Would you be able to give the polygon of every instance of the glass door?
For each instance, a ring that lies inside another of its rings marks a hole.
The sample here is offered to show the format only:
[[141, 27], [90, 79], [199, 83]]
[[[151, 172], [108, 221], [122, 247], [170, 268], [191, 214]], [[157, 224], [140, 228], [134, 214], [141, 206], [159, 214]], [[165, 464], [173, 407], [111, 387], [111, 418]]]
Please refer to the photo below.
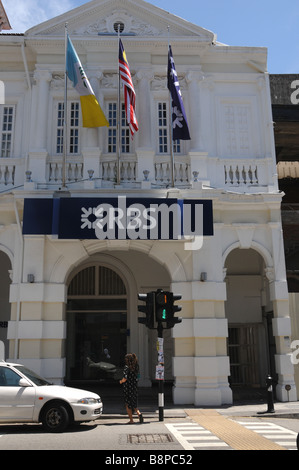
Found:
[[124, 358], [127, 351], [127, 300], [125, 288], [120, 278], [113, 270], [97, 266], [79, 272], [71, 282], [68, 292], [67, 315], [66, 375], [66, 381], [102, 381], [116, 382], [122, 370]]
[[67, 356], [67, 379], [72, 381], [101, 380], [116, 380], [123, 365], [123, 359], [126, 353], [127, 330], [126, 319], [126, 311], [90, 312], [68, 312], [68, 330], [67, 335], [68, 339]]

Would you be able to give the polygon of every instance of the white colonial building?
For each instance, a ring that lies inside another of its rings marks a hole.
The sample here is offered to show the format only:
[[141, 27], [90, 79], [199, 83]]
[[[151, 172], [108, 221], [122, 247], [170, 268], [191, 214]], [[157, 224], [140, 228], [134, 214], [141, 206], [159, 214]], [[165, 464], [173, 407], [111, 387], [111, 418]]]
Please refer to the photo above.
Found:
[[[0, 107], [0, 340], [4, 341], [7, 360], [22, 362], [56, 382], [98, 380], [97, 369], [89, 366], [102, 361], [121, 367], [124, 354], [131, 351], [138, 355], [141, 367], [141, 385], [150, 386], [155, 377], [157, 359], [156, 332], [138, 323], [138, 294], [162, 288], [182, 295], [182, 322], [165, 333], [166, 380], [174, 380], [173, 397], [176, 404], [217, 405], [232, 403], [234, 390], [245, 388], [250, 391], [264, 388], [268, 373], [277, 379], [276, 393], [279, 400], [297, 400], [290, 346], [291, 331], [280, 210], [282, 196], [278, 189], [266, 48], [228, 46], [218, 43], [215, 34], [140, 0], [94, 0], [67, 13], [37, 26], [22, 34], [0, 33], [0, 79], [5, 85], [5, 96]], [[213, 233], [204, 237], [202, 246], [188, 246], [186, 240], [99, 239], [95, 237], [82, 237], [71, 227], [84, 203], [87, 225], [92, 226], [89, 207], [122, 195], [137, 203], [145, 199], [213, 201]], [[63, 125], [66, 22], [70, 37], [109, 123], [110, 128], [88, 129], [82, 127], [79, 97], [69, 81], [67, 106], [68, 132], [66, 159], [66, 194], [61, 192], [63, 172]], [[136, 112], [140, 129], [131, 140], [124, 118], [121, 123], [120, 182], [115, 181], [116, 167], [118, 60], [118, 23], [129, 63], [136, 92]], [[169, 133], [169, 96], [166, 77], [169, 40], [171, 44], [189, 125], [191, 140], [177, 142], [174, 149], [174, 185], [171, 184], [171, 141]], [[58, 235], [62, 224], [65, 236]], [[57, 207], [63, 211], [54, 217]], [[52, 228], [57, 221], [58, 231]], [[35, 226], [47, 227], [40, 231]]]

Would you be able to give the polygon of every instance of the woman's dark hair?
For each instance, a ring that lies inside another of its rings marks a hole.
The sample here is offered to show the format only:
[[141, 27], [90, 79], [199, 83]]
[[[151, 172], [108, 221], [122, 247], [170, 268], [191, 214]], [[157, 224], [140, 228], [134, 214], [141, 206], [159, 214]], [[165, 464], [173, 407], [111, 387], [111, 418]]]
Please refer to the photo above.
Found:
[[137, 358], [136, 354], [132, 353], [126, 354], [125, 361], [131, 371], [138, 373], [139, 369], [138, 359]]

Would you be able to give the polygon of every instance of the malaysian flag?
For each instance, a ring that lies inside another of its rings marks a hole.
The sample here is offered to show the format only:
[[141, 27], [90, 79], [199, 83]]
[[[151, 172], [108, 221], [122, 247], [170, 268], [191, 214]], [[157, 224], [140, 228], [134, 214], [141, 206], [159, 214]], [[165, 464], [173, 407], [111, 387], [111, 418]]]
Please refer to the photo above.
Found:
[[173, 140], [191, 140], [186, 116], [181, 93], [177, 73], [175, 67], [171, 46], [169, 44], [168, 61], [168, 88], [170, 92], [172, 100], [172, 118], [173, 136]]
[[129, 66], [124, 48], [121, 40], [119, 40], [119, 66], [120, 78], [124, 86], [125, 109], [127, 121], [129, 125], [130, 130], [132, 137], [134, 134], [134, 132], [138, 131], [138, 124], [137, 119], [135, 113], [135, 97], [136, 97]]

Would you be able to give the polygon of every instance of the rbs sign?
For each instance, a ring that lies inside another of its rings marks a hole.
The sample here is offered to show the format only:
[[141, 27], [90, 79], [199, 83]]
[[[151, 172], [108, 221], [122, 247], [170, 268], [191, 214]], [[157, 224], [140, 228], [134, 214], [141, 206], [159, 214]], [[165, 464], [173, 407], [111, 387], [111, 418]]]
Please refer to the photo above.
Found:
[[212, 200], [191, 200], [143, 198], [138, 199], [121, 196], [117, 198], [71, 198], [49, 199], [25, 199], [24, 211], [23, 234], [47, 234], [55, 236], [61, 239], [90, 239], [111, 240], [115, 239], [148, 240], [176, 240], [185, 239], [185, 249], [200, 249], [204, 235], [213, 235], [213, 225]]

